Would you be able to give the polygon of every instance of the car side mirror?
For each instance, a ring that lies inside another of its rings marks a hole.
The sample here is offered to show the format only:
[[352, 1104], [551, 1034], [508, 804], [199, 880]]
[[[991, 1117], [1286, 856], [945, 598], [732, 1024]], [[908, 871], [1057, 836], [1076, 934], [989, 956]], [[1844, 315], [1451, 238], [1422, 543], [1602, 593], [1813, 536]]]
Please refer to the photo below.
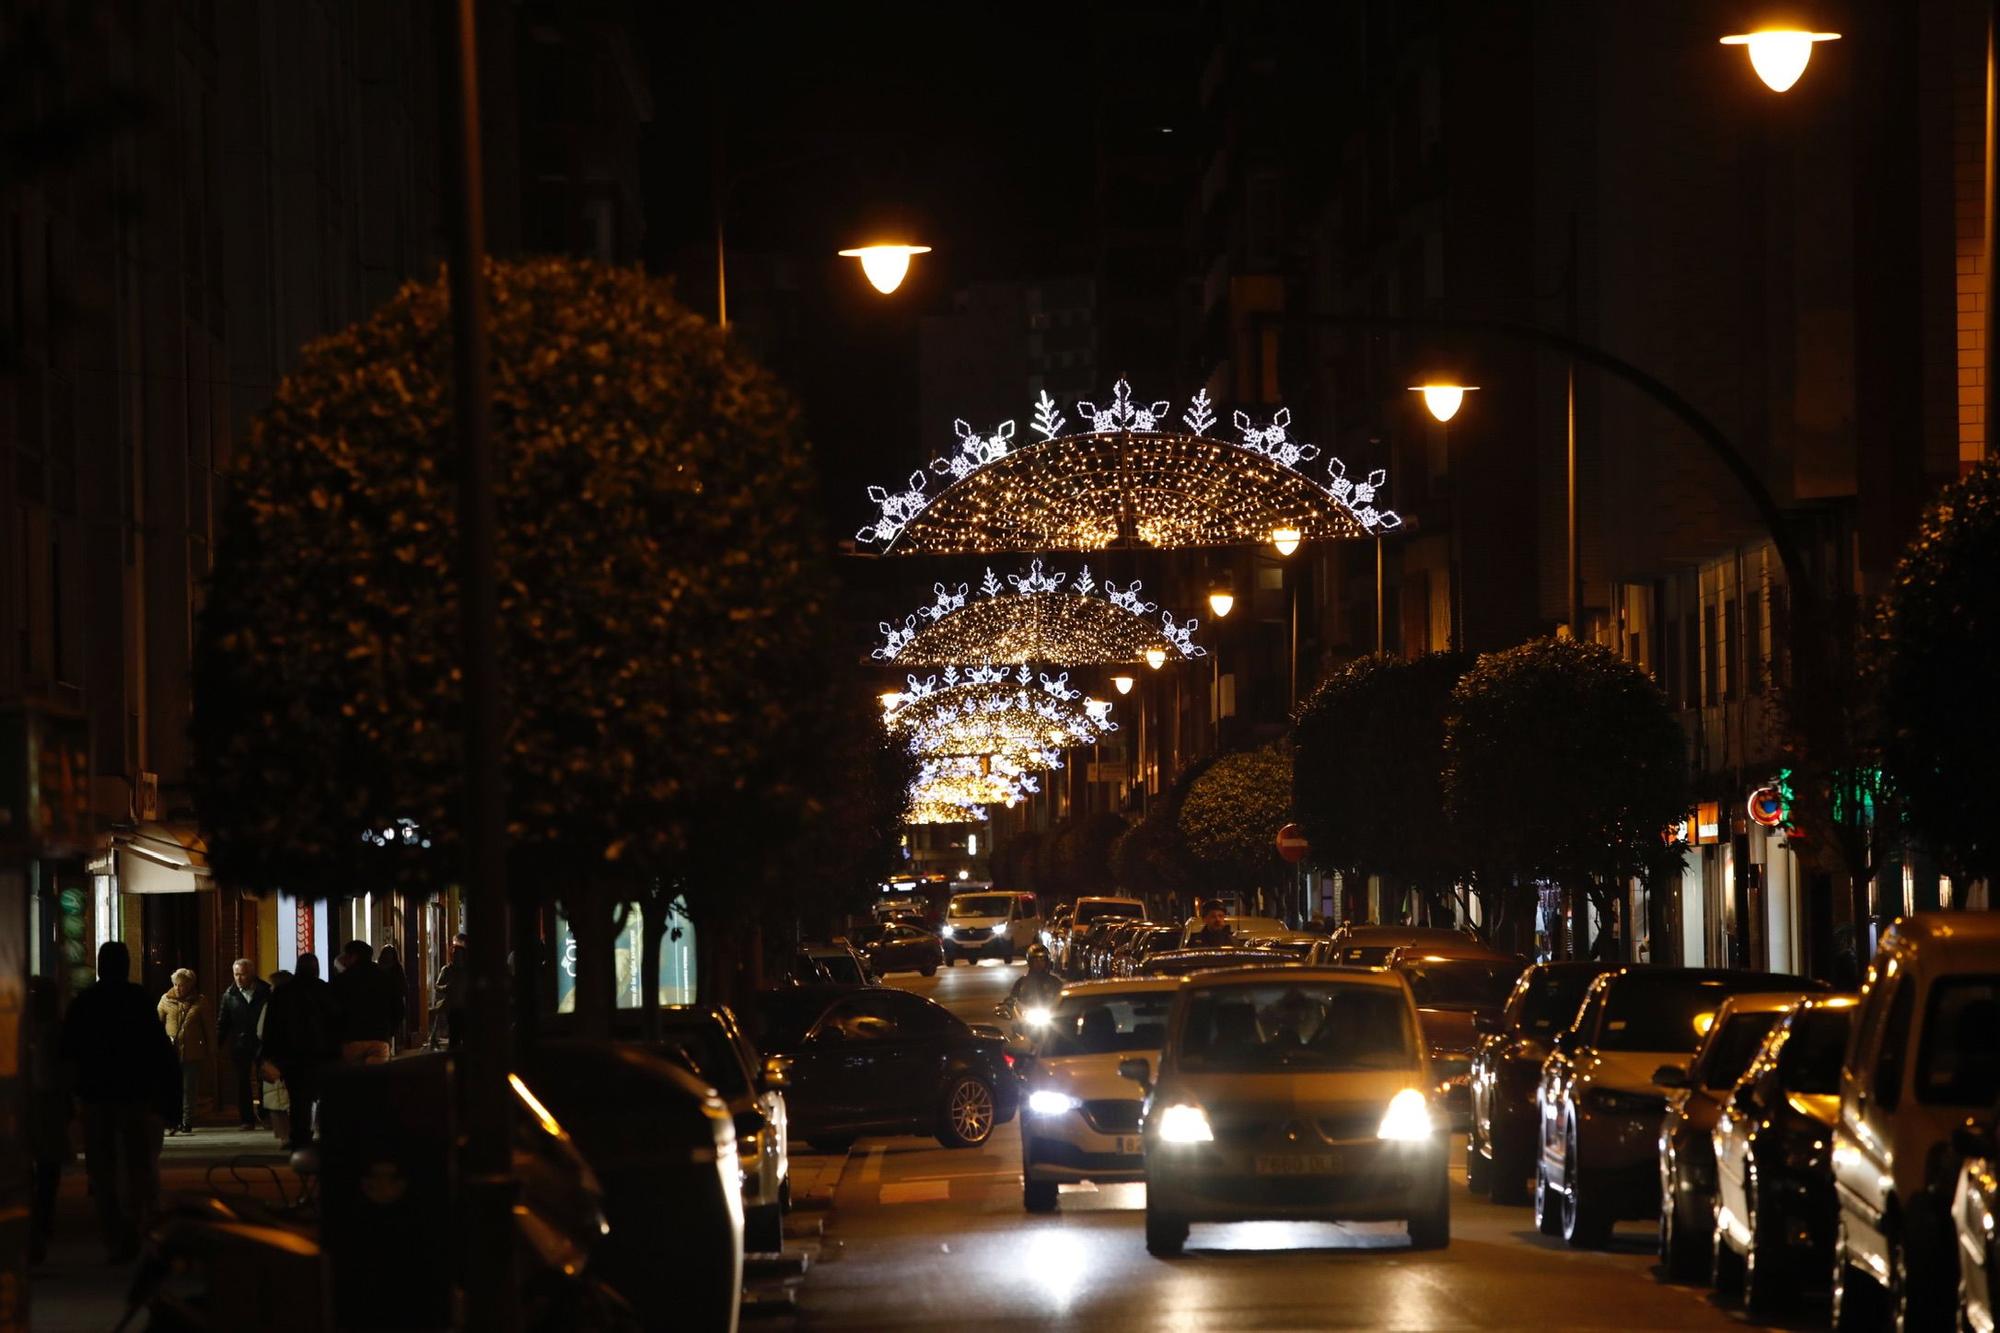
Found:
[[789, 1060], [781, 1056], [774, 1055], [766, 1058], [763, 1063], [760, 1078], [762, 1088], [768, 1091], [781, 1091], [789, 1086]]
[[1679, 1089], [1688, 1087], [1688, 1073], [1678, 1065], [1660, 1065], [1652, 1074], [1651, 1081], [1655, 1086], [1668, 1089]]
[[1756, 1086], [1748, 1081], [1737, 1084], [1731, 1095], [1730, 1102], [1737, 1110], [1748, 1111], [1754, 1108], [1758, 1100]]
[[1142, 1089], [1150, 1094], [1152, 1069], [1150, 1060], [1144, 1057], [1129, 1057], [1121, 1060], [1116, 1068], [1119, 1076], [1139, 1084]]

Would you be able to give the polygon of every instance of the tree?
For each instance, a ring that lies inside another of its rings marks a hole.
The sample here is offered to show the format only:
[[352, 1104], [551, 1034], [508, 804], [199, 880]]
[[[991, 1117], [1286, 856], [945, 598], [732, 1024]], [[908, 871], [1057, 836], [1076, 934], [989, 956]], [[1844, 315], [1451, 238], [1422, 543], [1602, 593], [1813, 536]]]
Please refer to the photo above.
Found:
[[1411, 660], [1377, 655], [1354, 661], [1324, 680], [1299, 711], [1292, 734], [1294, 750], [1293, 805], [1316, 865], [1356, 875], [1382, 874], [1438, 895], [1467, 878], [1468, 865], [1444, 813], [1441, 779], [1446, 721], [1455, 687], [1474, 660], [1469, 654], [1430, 653]]
[[1993, 688], [1994, 664], [2000, 658], [2000, 467], [1990, 459], [1946, 488], [1926, 513], [1900, 565], [1890, 593], [1886, 633], [1883, 640], [1883, 710], [1887, 726], [1885, 770], [1905, 804], [1910, 826], [1956, 877], [1991, 879], [2000, 874], [2000, 832], [1991, 810], [1992, 770], [2000, 749], [2000, 700]]
[[[609, 930], [617, 904], [679, 879], [699, 925], [755, 910], [741, 875], [714, 877], [751, 810], [778, 830], [807, 818], [831, 761], [800, 746], [868, 703], [802, 687], [781, 665], [825, 634], [828, 574], [809, 518], [813, 481], [792, 402], [765, 372], [639, 270], [549, 259], [489, 264], [510, 875], [523, 898], [560, 899], [579, 938], [579, 1010], [602, 1015], [610, 1005]], [[196, 653], [193, 779], [216, 873], [227, 882], [314, 898], [392, 887], [426, 895], [460, 873], [458, 619], [448, 303], [443, 281], [409, 285], [371, 318], [307, 348], [237, 457]], [[375, 856], [363, 836], [404, 821], [417, 830], [423, 855]]]
[[1547, 638], [1481, 657], [1456, 687], [1445, 739], [1443, 785], [1446, 813], [1476, 866], [1514, 881], [1551, 880], [1586, 891], [1607, 920], [1613, 885], [1633, 876], [1654, 877], [1680, 859], [1663, 841], [1660, 833], [1688, 810], [1685, 741], [1664, 697], [1646, 674], [1601, 645]]
[[1279, 745], [1220, 757], [1189, 789], [1178, 813], [1179, 828], [1203, 889], [1240, 892], [1280, 884], [1292, 872], [1276, 853], [1276, 832], [1291, 817], [1292, 757], [1287, 747]]
[[1072, 896], [1104, 892], [1112, 882], [1111, 855], [1113, 847], [1127, 829], [1126, 821], [1114, 812], [1097, 812], [1070, 820], [1054, 842], [1052, 891], [1060, 895]]

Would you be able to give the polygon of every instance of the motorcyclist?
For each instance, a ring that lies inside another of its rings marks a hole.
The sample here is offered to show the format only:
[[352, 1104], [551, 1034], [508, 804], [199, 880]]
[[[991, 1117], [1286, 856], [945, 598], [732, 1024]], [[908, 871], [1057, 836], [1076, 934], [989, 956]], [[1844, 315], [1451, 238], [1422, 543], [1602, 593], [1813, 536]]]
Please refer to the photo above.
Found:
[[1055, 1004], [1062, 990], [1062, 981], [1053, 973], [1049, 949], [1037, 942], [1030, 945], [1026, 951], [1027, 971], [1016, 981], [1007, 998], [1017, 1013], [1023, 1013], [1032, 1008], [1050, 1008]]
[[1218, 900], [1210, 899], [1202, 904], [1201, 911], [1203, 926], [1189, 939], [1189, 947], [1224, 948], [1234, 945], [1235, 941], [1232, 930], [1227, 921], [1228, 912], [1225, 904]]

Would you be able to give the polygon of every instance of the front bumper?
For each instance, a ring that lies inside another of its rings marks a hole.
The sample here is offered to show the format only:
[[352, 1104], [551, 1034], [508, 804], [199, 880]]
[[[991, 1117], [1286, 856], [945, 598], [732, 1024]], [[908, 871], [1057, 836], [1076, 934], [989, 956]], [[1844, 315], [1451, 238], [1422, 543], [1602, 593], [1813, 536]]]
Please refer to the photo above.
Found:
[[1140, 1103], [1136, 1100], [1098, 1100], [1059, 1115], [1042, 1115], [1026, 1109], [1023, 1098], [1022, 1129], [1024, 1178], [1039, 1181], [1108, 1183], [1145, 1180], [1145, 1157], [1140, 1150]]
[[1011, 950], [1011, 939], [1005, 930], [956, 933], [940, 942], [947, 958], [956, 957], [1005, 957]]
[[1315, 1174], [1259, 1174], [1257, 1158], [1273, 1154], [1268, 1146], [1238, 1147], [1214, 1144], [1169, 1145], [1147, 1140], [1146, 1175], [1149, 1208], [1186, 1221], [1296, 1220], [1353, 1221], [1402, 1220], [1425, 1212], [1445, 1187], [1447, 1136], [1435, 1135], [1425, 1142], [1412, 1144], [1375, 1140], [1338, 1142], [1315, 1151], [1337, 1157], [1339, 1169]]

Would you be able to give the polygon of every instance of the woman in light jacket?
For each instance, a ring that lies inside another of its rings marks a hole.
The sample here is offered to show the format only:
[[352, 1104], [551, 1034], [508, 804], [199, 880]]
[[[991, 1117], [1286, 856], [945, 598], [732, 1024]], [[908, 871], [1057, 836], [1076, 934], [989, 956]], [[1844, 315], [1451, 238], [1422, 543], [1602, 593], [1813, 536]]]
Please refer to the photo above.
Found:
[[206, 1004], [196, 991], [196, 975], [190, 970], [182, 967], [171, 974], [172, 987], [159, 1001], [158, 1014], [180, 1060], [182, 1079], [182, 1107], [180, 1125], [167, 1133], [192, 1134], [195, 1104], [210, 1046], [210, 1018]]

